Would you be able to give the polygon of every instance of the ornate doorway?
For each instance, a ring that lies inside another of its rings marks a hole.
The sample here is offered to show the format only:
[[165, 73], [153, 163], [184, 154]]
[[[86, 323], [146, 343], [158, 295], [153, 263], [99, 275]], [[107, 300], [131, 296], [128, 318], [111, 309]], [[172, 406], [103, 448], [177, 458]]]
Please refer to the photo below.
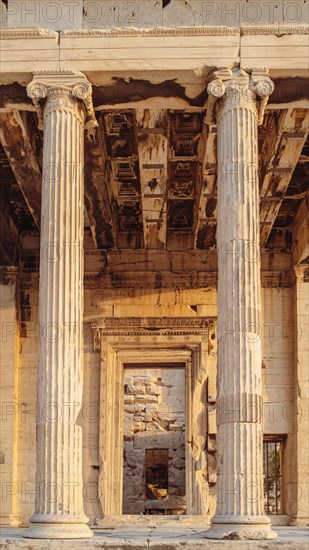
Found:
[[[183, 365], [185, 390], [185, 505], [186, 513], [190, 515], [206, 515], [209, 509], [209, 490], [207, 472], [207, 455], [206, 451], [208, 426], [207, 407], [207, 389], [209, 374], [208, 366], [210, 343], [215, 331], [213, 318], [134, 318], [128, 319], [110, 318], [93, 324], [96, 350], [100, 352], [101, 358], [100, 402], [102, 409], [100, 424], [100, 443], [101, 463], [99, 481], [99, 491], [104, 516], [122, 515], [123, 509], [124, 435], [125, 408], [124, 396], [125, 368], [130, 365], [138, 366], [154, 364], [160, 368]], [[157, 449], [163, 450], [169, 448], [158, 442]], [[146, 450], [152, 450], [150, 445]]]

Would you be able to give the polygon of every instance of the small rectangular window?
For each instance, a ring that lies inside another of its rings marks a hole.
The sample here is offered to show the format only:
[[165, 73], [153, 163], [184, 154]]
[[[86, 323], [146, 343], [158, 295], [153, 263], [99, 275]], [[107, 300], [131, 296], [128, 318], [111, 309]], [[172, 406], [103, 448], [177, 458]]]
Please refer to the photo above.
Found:
[[168, 496], [168, 449], [146, 449], [145, 454], [145, 472], [146, 494], [146, 499], [159, 500], [165, 500]]
[[277, 439], [273, 438], [268, 440], [264, 440], [263, 447], [263, 459], [264, 481], [264, 493], [265, 513], [268, 515], [277, 515], [283, 513], [281, 499], [282, 475], [282, 446], [283, 440], [279, 438]]

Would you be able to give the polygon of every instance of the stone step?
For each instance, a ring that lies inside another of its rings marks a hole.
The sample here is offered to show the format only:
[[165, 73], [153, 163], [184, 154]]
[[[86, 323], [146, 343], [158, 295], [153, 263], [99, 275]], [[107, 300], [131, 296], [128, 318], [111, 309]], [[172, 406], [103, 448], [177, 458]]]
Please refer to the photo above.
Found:
[[105, 550], [133, 550], [137, 549], [168, 550], [210, 550], [214, 549], [235, 550], [260, 550], [264, 549], [285, 550], [308, 550], [309, 532], [308, 528], [296, 527], [277, 527], [278, 539], [271, 541], [226, 540], [214, 541], [204, 538], [205, 527], [198, 528], [178, 526], [150, 528], [145, 526], [139, 527], [133, 525], [114, 529], [94, 529], [94, 535], [92, 539], [83, 539], [69, 540], [61, 539], [53, 540], [27, 539], [23, 538], [25, 529], [4, 527], [1, 529], [0, 550], [15, 550], [19, 549], [30, 550], [97, 550], [101, 548]]

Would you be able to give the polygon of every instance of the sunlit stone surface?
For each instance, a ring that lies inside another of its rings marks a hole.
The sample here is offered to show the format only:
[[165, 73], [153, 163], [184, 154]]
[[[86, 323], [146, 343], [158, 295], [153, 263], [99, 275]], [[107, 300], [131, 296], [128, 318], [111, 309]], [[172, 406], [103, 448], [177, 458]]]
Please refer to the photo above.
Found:
[[[308, 516], [308, 295], [309, 252], [308, 145], [308, 2], [204, 2], [197, 0], [30, 2], [0, 1], [1, 32], [0, 119], [0, 304], [1, 336], [0, 525], [9, 544], [21, 547], [92, 545], [143, 547], [146, 539], [159, 546], [180, 544], [245, 548], [293, 541], [293, 548], [303, 548]], [[33, 539], [76, 539], [43, 541]]]

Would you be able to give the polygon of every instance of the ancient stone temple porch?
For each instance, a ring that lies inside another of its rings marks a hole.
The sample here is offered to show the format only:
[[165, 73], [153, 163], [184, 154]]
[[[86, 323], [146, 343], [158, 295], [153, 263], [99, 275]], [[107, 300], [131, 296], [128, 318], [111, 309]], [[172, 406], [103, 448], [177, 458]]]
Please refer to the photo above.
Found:
[[309, 278], [308, 3], [304, 0], [270, 2], [179, 0], [32, 2], [1, 0], [0, 153], [0, 318], [1, 322], [0, 549], [131, 548], [307, 548], [309, 519], [308, 362]]

